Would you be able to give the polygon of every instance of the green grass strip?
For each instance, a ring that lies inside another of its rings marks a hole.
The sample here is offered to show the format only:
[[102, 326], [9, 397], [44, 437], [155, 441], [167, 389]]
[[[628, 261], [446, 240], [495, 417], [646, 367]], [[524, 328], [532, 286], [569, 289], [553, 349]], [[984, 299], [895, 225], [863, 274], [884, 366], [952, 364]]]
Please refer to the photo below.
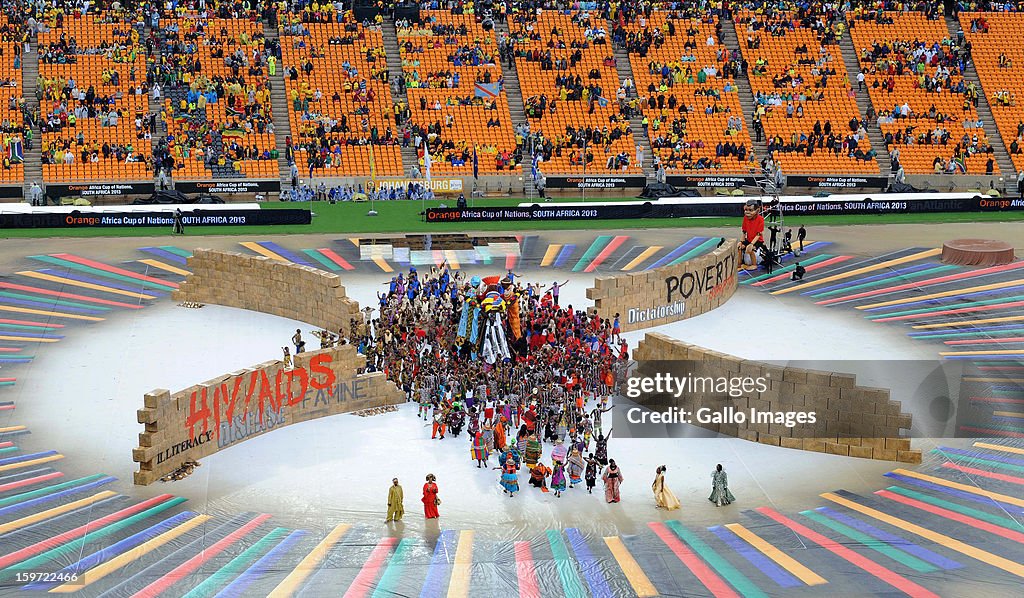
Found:
[[800, 514], [868, 548], [886, 556], [918, 572], [924, 573], [935, 572], [937, 568], [892, 546], [884, 541], [879, 540], [843, 524], [822, 515], [814, 511], [802, 511]]
[[676, 520], [671, 520], [664, 523], [683, 541], [687, 544], [702, 558], [746, 598], [768, 598], [766, 594], [730, 563], [696, 535]]

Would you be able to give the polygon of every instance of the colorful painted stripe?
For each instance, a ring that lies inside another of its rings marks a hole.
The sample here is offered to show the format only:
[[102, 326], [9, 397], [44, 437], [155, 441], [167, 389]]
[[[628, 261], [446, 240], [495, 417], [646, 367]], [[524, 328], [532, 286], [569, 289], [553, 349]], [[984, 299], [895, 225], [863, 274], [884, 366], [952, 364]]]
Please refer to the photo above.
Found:
[[645, 249], [638, 255], [621, 268], [622, 271], [631, 271], [644, 262], [663, 248], [663, 246], [650, 246]]
[[663, 523], [657, 522], [647, 524], [654, 532], [669, 548], [675, 555], [697, 578], [716, 598], [730, 597], [730, 598], [739, 596], [701, 560], [682, 543], [678, 537], [669, 530]]
[[693, 532], [685, 527], [677, 520], [667, 521], [666, 525], [695, 552], [745, 597], [750, 598], [767, 598], [766, 594], [737, 569], [702, 540]]
[[901, 264], [912, 262], [937, 256], [941, 253], [941, 248], [934, 248], [909, 255], [890, 260], [880, 262], [864, 267], [814, 280], [798, 285], [772, 291], [774, 295], [783, 294], [804, 290], [839, 280], [843, 280], [857, 275], [890, 268]]
[[150, 294], [139, 293], [130, 288], [126, 289], [118, 285], [113, 285], [87, 277], [80, 276], [69, 273], [60, 273], [54, 270], [47, 269], [38, 272], [32, 271], [21, 271], [16, 274], [35, 279], [42, 280], [73, 286], [141, 299], [155, 299], [163, 294], [146, 291]]
[[647, 266], [644, 270], [651, 270], [668, 264], [683, 254], [707, 241], [708, 237], [694, 237], [689, 239], [679, 246], [666, 254], [653, 263]]
[[[739, 284], [746, 285], [752, 285], [759, 282], [762, 282], [770, 278], [776, 278], [784, 273], [788, 273], [795, 269], [795, 263], [789, 265], [774, 269], [772, 274], [768, 274], [752, 275], [751, 277], [741, 280]], [[836, 256], [829, 254], [819, 254], [800, 261], [806, 267], [831, 259]], [[746, 271], [748, 274], [752, 271]]]
[[516, 571], [520, 598], [541, 598], [539, 583], [536, 574], [536, 565], [532, 553], [529, 541], [515, 541], [514, 548]]
[[1024, 316], [1008, 316], [1004, 317], [999, 317], [970, 320], [954, 320], [954, 321], [915, 325], [912, 327], [916, 330], [920, 330], [969, 326], [976, 324], [984, 324], [1004, 322], [1019, 322], [1024, 321]]
[[62, 299], [70, 299], [88, 304], [90, 303], [94, 304], [133, 309], [142, 309], [141, 305], [122, 302], [61, 291], [56, 291], [44, 288], [5, 282], [0, 282], [0, 288], [16, 291], [22, 291], [35, 294], [54, 297]]
[[576, 249], [576, 244], [564, 244], [555, 259], [554, 266], [557, 267], [562, 267]]
[[392, 549], [398, 542], [398, 538], [386, 537], [379, 542], [371, 552], [368, 558], [345, 593], [343, 598], [362, 598], [368, 594], [385, 563]]
[[[34, 485], [62, 477], [64, 473], [56, 471], [50, 471], [47, 473], [41, 473], [49, 470], [44, 469], [34, 471], [22, 472], [13, 476], [5, 476], [5, 478], [0, 478], [0, 482], [2, 482], [8, 477], [18, 477], [22, 478], [14, 481], [0, 483], [0, 492], [6, 492]], [[21, 477], [21, 476], [38, 473], [41, 475], [33, 475], [33, 477]]]
[[23, 425], [14, 425], [16, 426], [0, 427], [0, 437], [7, 435], [17, 435], [27, 433], [27, 428]]
[[183, 256], [161, 247], [143, 247], [139, 250], [155, 256], [183, 265], [187, 265], [187, 256]]
[[853, 510], [908, 532], [918, 535], [946, 548], [960, 553], [1023, 578], [1024, 576], [1024, 565], [1017, 563], [967, 544], [961, 541], [866, 506], [834, 493], [823, 493], [822, 497]]
[[941, 478], [914, 471], [902, 469], [897, 469], [886, 474], [887, 477], [899, 478], [909, 478], [929, 482], [935, 485], [953, 489], [978, 496], [982, 496], [994, 501], [1011, 505], [1014, 507], [1024, 507], [1024, 499], [1020, 499], [1006, 495], [981, 489], [974, 486], [954, 482]]
[[924, 287], [999, 273], [1024, 267], [1024, 262], [1015, 262], [1010, 264], [975, 270], [970, 270], [949, 275], [884, 288], [831, 299], [821, 304], [827, 304], [871, 297], [907, 290], [917, 290]]
[[584, 269], [613, 238], [611, 235], [598, 235], [572, 268], [572, 272], [578, 272]]
[[604, 541], [638, 598], [652, 598], [658, 595], [658, 591], [649, 579], [620, 538], [616, 537], [605, 537]]
[[754, 566], [781, 587], [788, 588], [798, 587], [802, 585], [800, 581], [777, 565], [761, 553], [755, 550], [745, 543], [734, 533], [722, 526], [715, 526], [708, 529]]
[[74, 494], [87, 491], [117, 481], [114, 477], [98, 474], [69, 481], [9, 497], [0, 500], [0, 516], [5, 516], [11, 513], [61, 499]]
[[450, 557], [454, 552], [456, 544], [456, 532], [452, 530], [443, 530], [436, 543], [435, 547], [420, 596], [422, 598], [435, 598], [442, 595]]
[[715, 248], [724, 241], [724, 238], [710, 238], [676, 258], [669, 262], [668, 266], [676, 265], [710, 251]]
[[284, 540], [259, 559], [237, 578], [220, 591], [215, 598], [239, 598], [244, 595], [245, 590], [265, 574], [272, 570], [273, 566], [305, 536], [309, 533], [298, 529], [287, 536]]
[[948, 265], [936, 266], [928, 264], [915, 264], [909, 266], [878, 274], [819, 288], [801, 293], [814, 298], [820, 298], [833, 296], [845, 292], [884, 285], [899, 280], [910, 280], [924, 276], [928, 276], [942, 272], [957, 269], [957, 266]]
[[613, 594], [611, 589], [602, 573], [601, 568], [587, 544], [585, 539], [577, 528], [567, 528], [565, 532], [590, 591], [590, 595], [594, 598], [612, 598]]
[[472, 567], [474, 532], [470, 530], [464, 530], [459, 533], [459, 537], [448, 593], [448, 598], [464, 598], [468, 595], [470, 578]]
[[975, 468], [969, 467], [947, 462], [941, 466], [945, 468], [969, 474], [1019, 485], [1024, 485], [1024, 478], [982, 470]]
[[57, 515], [63, 514], [81, 507], [93, 504], [103, 499], [115, 496], [117, 493], [110, 491], [103, 491], [88, 497], [84, 498], [68, 503], [15, 520], [0, 524], [0, 534], [4, 534], [51, 518]]
[[[1013, 530], [952, 510], [944, 508], [885, 490], [875, 491], [875, 495], [901, 503], [949, 520], [964, 524], [974, 529], [978, 529], [1018, 542], [1024, 542], [1024, 533]], [[1019, 570], [1024, 577], [1024, 565], [1021, 565]]]
[[289, 262], [290, 260], [259, 243], [248, 241], [244, 242], [240, 242], [240, 245], [262, 256], [281, 262]]
[[609, 243], [591, 262], [583, 271], [588, 273], [592, 272], [599, 267], [617, 250], [630, 238], [628, 235], [616, 235]]
[[329, 552], [347, 532], [351, 526], [346, 524], [341, 524], [336, 527], [322, 539], [320, 543], [283, 579], [267, 597], [282, 598], [293, 596], [300, 588], [313, 572], [326, 558]]
[[986, 345], [993, 344], [1017, 344], [1024, 343], [1024, 336], [1017, 337], [992, 337], [981, 340], [970, 339], [968, 340], [950, 340], [944, 341], [944, 344], [954, 346]]
[[396, 549], [375, 588], [371, 598], [388, 598], [398, 595], [398, 585], [406, 570], [412, 549], [417, 544], [417, 540], [410, 538], [404, 538], [399, 543]]
[[973, 442], [974, 447], [997, 451], [1017, 454], [1024, 455], [1024, 449], [983, 442]]
[[558, 530], [547, 530], [546, 533], [553, 557], [554, 564], [560, 580], [564, 596], [571, 598], [586, 598], [587, 593], [573, 564], [562, 536]]
[[890, 533], [850, 516], [836, 511], [828, 507], [819, 507], [814, 511], [869, 536], [878, 541], [883, 542], [892, 547], [910, 554], [917, 558], [934, 566], [946, 570], [962, 568], [961, 564], [920, 546], [906, 539]]
[[961, 449], [950, 447], [941, 446], [931, 451], [933, 453], [943, 455], [957, 455], [979, 460], [979, 462], [993, 462], [1013, 465], [1024, 466], [1024, 459], [1020, 459], [1011, 457], [978, 452], [965, 449]]
[[190, 251], [173, 246], [166, 245], [159, 248], [186, 258], [191, 257], [192, 253]]
[[[826, 260], [809, 265], [804, 264], [807, 271], [814, 271], [848, 261], [853, 256], [837, 256], [826, 259]], [[787, 273], [778, 274], [773, 270], [772, 276], [764, 280], [752, 284], [752, 286], [760, 287], [775, 282], [783, 281], [792, 277]], [[773, 291], [773, 295], [779, 292]], [[793, 267], [795, 270], [795, 263]]]
[[1008, 529], [1019, 529], [1021, 524], [1010, 518], [992, 514], [976, 509], [948, 501], [898, 486], [889, 486], [886, 491], [956, 512], [995, 524]]
[[[455, 250], [444, 250], [442, 263], [447, 262], [449, 266], [452, 270], [457, 270], [461, 268], [461, 265]], [[516, 256], [513, 254], [506, 254], [506, 270], [510, 270], [514, 268], [515, 260]], [[442, 264], [438, 264], [439, 267]]]
[[164, 271], [183, 276], [187, 276], [191, 273], [188, 271], [155, 259], [142, 259], [138, 262], [148, 266], [156, 268]]
[[963, 299], [974, 295], [989, 294], [994, 291], [1024, 288], [1024, 278], [1015, 280], [976, 286], [922, 295], [916, 295], [900, 299], [857, 306], [855, 309], [871, 311], [899, 305], [902, 306], [913, 305], [931, 302], [941, 299]]
[[546, 267], [551, 266], [559, 252], [562, 246], [563, 245], [554, 243], [548, 245], [541, 260], [540, 267]]
[[[156, 285], [157, 288], [170, 289], [177, 289], [179, 284], [140, 274], [121, 268], [66, 253], [60, 253], [47, 256], [30, 256], [31, 258], [89, 272], [121, 280], [135, 280], [147, 285]], [[42, 258], [53, 258], [52, 260]]]
[[[8, 464], [0, 465], [0, 472], [31, 466], [43, 464], [62, 459], [65, 457], [61, 454], [55, 454], [51, 451], [45, 456], [28, 461], [12, 462]], [[0, 432], [3, 432], [4, 428], [0, 428]]]
[[745, 541], [771, 559], [805, 584], [809, 586], [821, 585], [827, 583], [827, 580], [773, 545], [742, 525], [735, 523], [724, 526], [736, 534]]
[[116, 282], [122, 279], [117, 275], [98, 272], [98, 274], [107, 276], [103, 278], [98, 278], [74, 271], [45, 268], [38, 271], [37, 274], [45, 274], [57, 277], [62, 281], [73, 280], [99, 286], [101, 288], [113, 288], [133, 293], [140, 290], [149, 296], [160, 297], [168, 296], [169, 290], [150, 283], [136, 281], [125, 277], [123, 282]]
[[72, 311], [78, 311], [81, 313], [98, 313], [110, 311], [110, 307], [65, 300], [56, 298], [51, 298], [43, 297], [10, 291], [0, 291], [0, 296], [13, 304], [28, 306], [37, 305], [48, 307], [59, 307]]
[[[80, 591], [84, 587], [89, 586], [119, 569], [172, 541], [211, 519], [210, 516], [185, 511], [151, 527], [91, 554], [60, 571], [77, 574], [78, 580], [55, 587], [49, 590], [54, 593], [68, 593]], [[53, 584], [39, 583], [22, 589], [45, 589]]]
[[1024, 296], [1013, 296], [1015, 297], [973, 302], [968, 302], [966, 307], [951, 308], [944, 306], [908, 310], [883, 314], [874, 314], [865, 317], [874, 322], [885, 322], [911, 320], [929, 317], [955, 315], [993, 311], [1015, 308], [1024, 306]]
[[354, 266], [341, 256], [331, 249], [327, 248], [321, 248], [316, 251], [346, 271], [354, 270]]
[[[881, 554], [919, 573], [928, 573], [938, 571], [936, 567], [889, 545], [887, 542], [878, 540], [870, 535], [828, 518], [814, 511], [802, 511], [800, 514], [817, 523], [828, 528], [855, 543]], [[847, 540], [841, 538], [840, 542], [846, 544]]]
[[328, 271], [333, 272], [341, 270], [340, 266], [326, 257], [317, 250], [313, 249], [303, 249], [302, 252], [314, 260]]
[[134, 594], [132, 598], [152, 598], [161, 594], [182, 579], [222, 552], [235, 544], [270, 518], [270, 514], [260, 514], [239, 528], [233, 531], [210, 546], [204, 547], [200, 553], [194, 556]]
[[387, 273], [391, 273], [394, 271], [391, 265], [382, 257], [377, 256], [372, 259], [373, 263], [377, 265], [383, 272]]
[[271, 251], [283, 257], [287, 260], [297, 264], [311, 266], [313, 265], [298, 254], [287, 249], [272, 241], [260, 241], [258, 244]]
[[276, 543], [281, 537], [287, 535], [288, 529], [278, 527], [272, 530], [235, 557], [229, 562], [194, 588], [185, 594], [183, 598], [200, 598], [214, 596], [214, 589], [224, 584], [239, 573], [245, 567], [270, 546]]
[[958, 429], [961, 431], [972, 433], [979, 435], [994, 436], [1009, 438], [1024, 438], [1024, 433], [1014, 431], [1011, 429], [1007, 430], [1005, 426], [996, 426], [982, 427], [961, 425]]
[[111, 535], [185, 502], [184, 498], [163, 494], [85, 524], [53, 537], [41, 541], [0, 558], [0, 567], [6, 568], [1, 574], [5, 576], [18, 571], [37, 569], [48, 563], [69, 555], [80, 554], [87, 544]]
[[921, 597], [938, 598], [938, 596], [925, 588], [886, 568], [842, 545], [782, 515], [773, 509], [766, 507], [760, 507], [755, 511], [785, 526], [799, 535], [811, 541], [853, 565], [861, 569], [898, 590], [916, 598]]
[[0, 305], [0, 311], [26, 314], [39, 315], [77, 320], [90, 321], [96, 322], [105, 320], [104, 318], [93, 316], [54, 311], [4, 305]]

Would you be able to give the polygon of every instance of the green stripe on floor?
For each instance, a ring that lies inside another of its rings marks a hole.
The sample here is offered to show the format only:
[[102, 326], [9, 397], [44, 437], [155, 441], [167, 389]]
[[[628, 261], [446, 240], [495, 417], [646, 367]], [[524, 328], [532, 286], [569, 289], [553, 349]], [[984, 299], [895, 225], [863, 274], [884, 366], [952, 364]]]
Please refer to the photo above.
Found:
[[600, 235], [594, 240], [590, 246], [580, 258], [576, 264], [572, 269], [573, 272], [577, 272], [582, 271], [605, 246], [610, 242], [613, 237], [610, 235]]
[[[745, 285], [763, 281], [781, 274], [789, 272], [795, 269], [795, 262], [780, 268], [775, 268], [771, 274], [763, 274], [741, 280], [740, 283]], [[799, 261], [805, 267], [811, 265], [836, 257], [836, 255], [828, 254], [819, 254]]]
[[950, 270], [959, 268], [956, 266], [946, 265], [907, 274], [902, 274], [838, 289], [826, 291], [809, 293], [809, 296], [818, 299], [825, 298], [837, 295], [842, 295], [863, 289], [880, 286], [902, 281], [908, 281], [917, 278], [933, 275]]
[[[969, 464], [982, 464], [986, 466], [1016, 472], [1024, 472], [1024, 466], [1013, 465], [999, 462], [977, 457], [962, 455], [948, 454], [938, 449], [933, 449], [932, 453], [954, 461]], [[987, 426], [986, 427], [994, 428], [997, 426]]]
[[147, 288], [169, 292], [174, 290], [174, 287], [167, 284], [160, 284], [110, 272], [96, 268], [45, 255], [28, 256], [28, 257], [60, 267], [87, 273], [93, 275], [128, 283], [143, 288]]
[[243, 571], [256, 560], [259, 555], [269, 550], [271, 545], [276, 543], [283, 536], [287, 534], [288, 530], [279, 527], [272, 530], [258, 541], [249, 547], [189, 592], [185, 594], [183, 598], [207, 598], [215, 595], [218, 588], [225, 585]]
[[937, 568], [892, 546], [886, 542], [879, 540], [841, 523], [837, 522], [814, 511], [802, 511], [800, 514], [868, 548], [886, 556], [918, 572], [925, 573], [938, 571]]
[[891, 486], [886, 489], [889, 491], [952, 511], [986, 521], [990, 523], [1018, 531], [1022, 530], [1022, 524], [1009, 518], [992, 514], [976, 509], [934, 497], [898, 486]]
[[387, 598], [399, 595], [396, 588], [404, 573], [412, 548], [417, 544], [418, 540], [410, 538], [406, 538], [401, 540], [391, 558], [388, 562], [387, 566], [379, 581], [371, 598]]
[[563, 595], [572, 598], [587, 598], [587, 593], [575, 569], [560, 531], [556, 530], [547, 530], [546, 532], [553, 555], [557, 571], [559, 575], [564, 593]]
[[671, 520], [664, 523], [697, 554], [703, 559], [746, 598], [768, 598], [767, 594], [759, 589], [756, 585], [723, 557], [716, 552], [695, 534], [676, 520]]
[[314, 249], [305, 249], [301, 251], [314, 260], [315, 260], [329, 271], [337, 271], [341, 269], [338, 265], [331, 261]]

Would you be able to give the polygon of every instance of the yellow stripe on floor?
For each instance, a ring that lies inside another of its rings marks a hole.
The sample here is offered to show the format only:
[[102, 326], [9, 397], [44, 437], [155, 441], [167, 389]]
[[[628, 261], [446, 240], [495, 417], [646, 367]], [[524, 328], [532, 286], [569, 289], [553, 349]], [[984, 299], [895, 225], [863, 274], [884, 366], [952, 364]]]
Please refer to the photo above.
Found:
[[988, 318], [971, 320], [960, 320], [948, 322], [929, 324], [912, 325], [912, 329], [927, 329], [946, 328], [982, 324], [1024, 321], [1024, 316], [1007, 316], [1003, 317]]
[[287, 259], [275, 252], [254, 242], [239, 242], [242, 246], [256, 253], [278, 261], [290, 263], [290, 260]]
[[926, 528], [852, 501], [832, 493], [822, 493], [821, 497], [898, 528], [925, 538], [935, 543], [1020, 577], [1024, 577], [1024, 565], [999, 556]]
[[842, 280], [858, 275], [892, 267], [898, 265], [933, 257], [941, 253], [941, 248], [935, 248], [906, 256], [874, 264], [872, 265], [810, 281], [800, 285], [788, 287], [771, 292], [772, 295], [785, 294], [796, 291], [800, 291], [835, 281]]
[[190, 272], [188, 271], [155, 259], [141, 259], [139, 262], [165, 271], [184, 276], [190, 275]]
[[465, 598], [469, 592], [469, 584], [472, 566], [474, 531], [470, 530], [464, 530], [460, 532], [447, 598]]
[[5, 311], [19, 313], [57, 317], [89, 321], [102, 321], [105, 319], [99, 317], [76, 314], [72, 314], [61, 312], [3, 305], [0, 305], [0, 311]]
[[460, 264], [456, 255], [455, 250], [444, 250], [444, 257], [450, 269], [456, 270], [460, 269]]
[[658, 596], [658, 592], [619, 537], [605, 537], [604, 541], [635, 592], [639, 598], [650, 598]]
[[993, 414], [995, 416], [1011, 418], [1024, 419], [1024, 413], [1020, 412], [998, 411], [994, 411]]
[[334, 528], [296, 567], [268, 596], [268, 598], [285, 598], [294, 595], [305, 581], [326, 557], [331, 549], [352, 526], [345, 524], [341, 524]]
[[46, 338], [26, 337], [6, 335], [0, 335], [0, 340], [14, 341], [23, 342], [29, 342], [50, 343], [57, 342], [61, 339], [51, 338]]
[[653, 255], [663, 248], [663, 246], [651, 246], [646, 249], [622, 268], [622, 271], [629, 271], [641, 264]]
[[976, 442], [972, 445], [975, 447], [991, 450], [1024, 455], [1024, 449], [982, 442]]
[[392, 273], [394, 270], [383, 257], [376, 256], [371, 260], [386, 273]]
[[736, 523], [724, 526], [783, 568], [809, 586], [826, 584], [827, 580], [814, 572], [804, 565], [797, 561], [740, 524]]
[[102, 291], [124, 296], [141, 299], [155, 299], [155, 296], [129, 291], [101, 285], [65, 278], [43, 273], [31, 271], [23, 271], [16, 274], [32, 278], [54, 282], [61, 284], [94, 290]]
[[211, 519], [209, 515], [199, 515], [106, 562], [78, 575], [78, 580], [50, 589], [51, 593], [65, 593], [76, 592], [89, 585], [99, 580], [120, 568], [138, 559]]
[[902, 469], [896, 469], [892, 473], [914, 478], [977, 495], [984, 496], [993, 500], [1017, 506], [1024, 507], [1024, 499], [1020, 499], [1006, 495], [955, 482], [950, 481], [943, 478], [932, 476], [914, 471]]
[[[61, 454], [56, 454], [36, 459], [8, 464], [0, 466], [0, 472], [2, 472], [25, 467], [43, 464], [62, 459], [65, 457]], [[22, 425], [20, 428], [24, 428]]]
[[1020, 384], [1024, 383], [1024, 378], [1010, 377], [1011, 378], [995, 377], [986, 377], [964, 376], [961, 381], [969, 382], [992, 383], [1013, 383]]
[[549, 244], [542, 259], [540, 266], [545, 267], [550, 266], [556, 257], [562, 246], [561, 244]]
[[865, 305], [857, 306], [854, 308], [860, 310], [898, 305], [906, 303], [950, 297], [976, 292], [993, 290], [1024, 285], [1024, 279], [1016, 280], [977, 286], [959, 289], [919, 296], [914, 296], [906, 298]]
[[51, 518], [117, 495], [117, 493], [108, 490], [65, 504], [43, 511], [0, 525], [0, 534], [4, 534]]
[[27, 428], [23, 425], [19, 425], [15, 426], [5, 427], [0, 427], [0, 433], [7, 433], [21, 431]]

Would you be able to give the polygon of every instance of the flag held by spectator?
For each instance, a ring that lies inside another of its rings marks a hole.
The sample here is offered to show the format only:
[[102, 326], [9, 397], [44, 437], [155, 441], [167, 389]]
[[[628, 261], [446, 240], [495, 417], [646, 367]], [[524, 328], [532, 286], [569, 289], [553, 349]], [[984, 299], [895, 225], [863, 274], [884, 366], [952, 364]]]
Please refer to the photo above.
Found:
[[496, 98], [500, 91], [499, 83], [476, 83], [474, 87], [474, 95], [478, 98]]

